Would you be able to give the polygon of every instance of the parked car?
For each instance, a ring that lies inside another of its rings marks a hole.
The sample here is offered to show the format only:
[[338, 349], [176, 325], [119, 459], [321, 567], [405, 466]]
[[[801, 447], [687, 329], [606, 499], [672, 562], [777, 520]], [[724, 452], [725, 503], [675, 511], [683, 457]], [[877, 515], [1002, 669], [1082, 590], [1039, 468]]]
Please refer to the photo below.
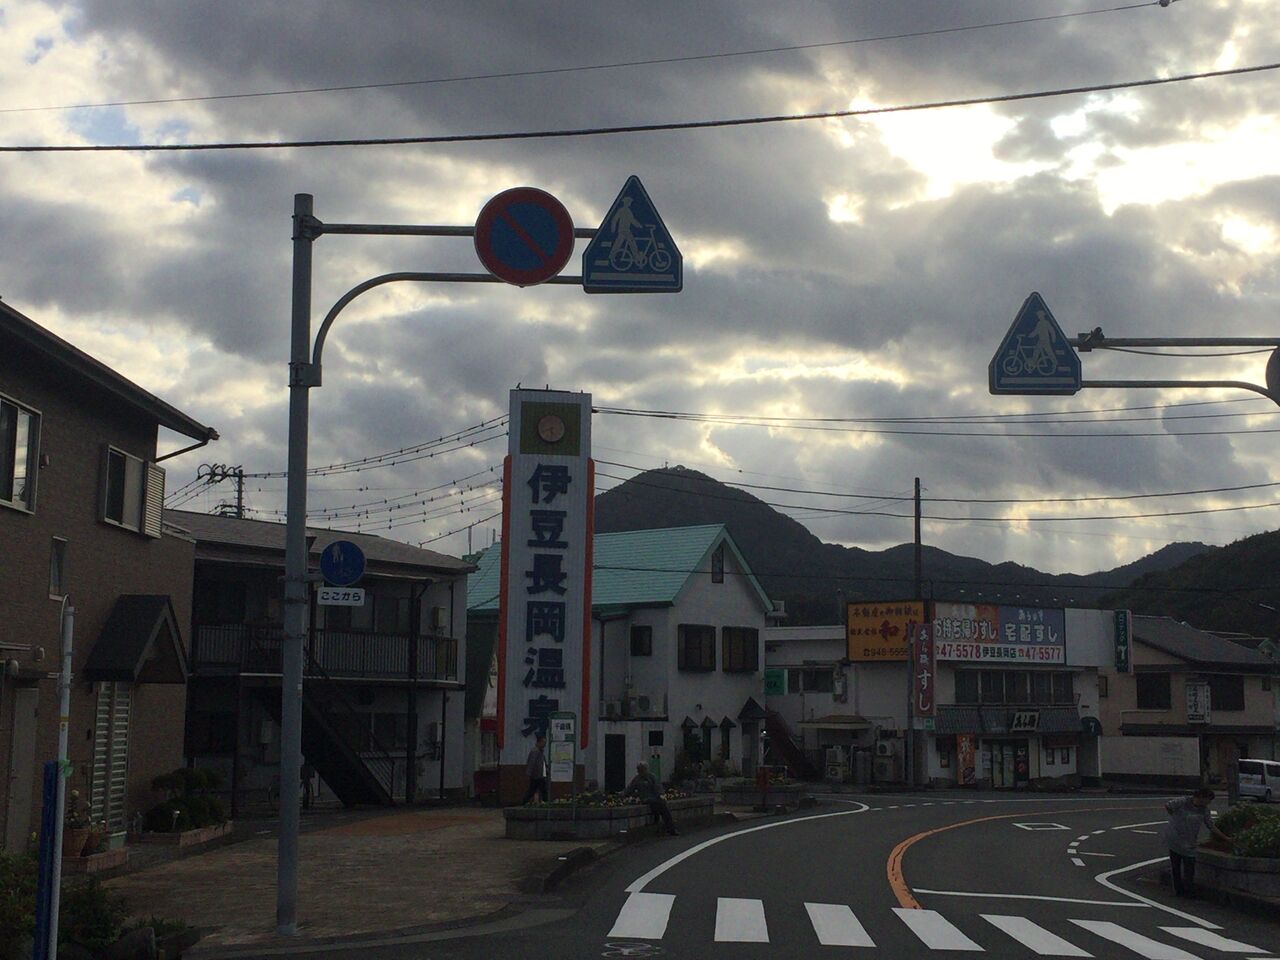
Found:
[[1266, 802], [1271, 802], [1273, 798], [1280, 798], [1280, 761], [1274, 761], [1250, 759], [1242, 759], [1238, 762], [1239, 792], [1241, 797], [1251, 796]]

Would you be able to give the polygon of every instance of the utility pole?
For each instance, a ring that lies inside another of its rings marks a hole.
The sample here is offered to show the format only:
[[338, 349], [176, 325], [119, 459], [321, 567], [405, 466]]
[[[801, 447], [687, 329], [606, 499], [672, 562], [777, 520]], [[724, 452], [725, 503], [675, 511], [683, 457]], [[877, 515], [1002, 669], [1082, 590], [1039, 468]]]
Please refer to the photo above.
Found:
[[923, 602], [922, 588], [922, 547], [921, 524], [922, 516], [921, 483], [920, 478], [916, 477], [914, 483], [914, 583], [915, 599]]
[[[220, 510], [221, 515], [232, 515], [243, 520], [244, 514], [244, 472], [242, 464], [232, 467], [222, 464], [201, 464], [197, 471], [197, 478], [204, 478], [207, 484], [218, 483], [229, 478], [235, 482], [236, 490], [236, 498], [234, 508], [234, 514], [228, 514]], [[221, 506], [230, 507], [229, 503]]]

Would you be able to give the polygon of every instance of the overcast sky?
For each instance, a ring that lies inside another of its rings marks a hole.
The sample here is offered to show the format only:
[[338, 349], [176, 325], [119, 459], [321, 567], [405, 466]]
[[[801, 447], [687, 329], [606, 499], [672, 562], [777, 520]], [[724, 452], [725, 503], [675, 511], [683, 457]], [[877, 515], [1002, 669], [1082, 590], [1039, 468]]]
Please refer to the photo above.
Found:
[[[208, 461], [273, 472], [285, 466], [292, 201], [310, 192], [322, 221], [471, 225], [488, 198], [508, 187], [535, 185], [560, 198], [578, 226], [597, 227], [628, 175], [639, 175], [684, 256], [685, 291], [674, 295], [588, 296], [580, 288], [397, 284], [366, 294], [344, 312], [328, 342], [323, 388], [312, 393], [312, 466], [398, 450], [503, 416], [516, 383], [582, 391], [608, 407], [783, 418], [1005, 417], [1006, 423], [831, 423], [863, 433], [597, 415], [593, 446], [603, 475], [678, 463], [730, 482], [847, 494], [905, 496], [918, 475], [931, 499], [1127, 496], [1270, 483], [1280, 437], [1276, 405], [1235, 390], [1084, 390], [1072, 397], [989, 396], [986, 367], [1027, 294], [1040, 291], [1068, 336], [1100, 325], [1110, 337], [1275, 336], [1280, 296], [1280, 71], [1095, 94], [884, 115], [710, 129], [489, 143], [181, 153], [0, 153], [0, 297], [221, 433], [220, 442], [167, 463], [172, 492]], [[753, 2], [559, 3], [95, 0], [0, 3], [0, 146], [436, 136], [597, 127], [850, 110], [1129, 81], [1280, 62], [1280, 6], [1270, 0], [1186, 0], [1121, 9], [1114, 0], [856, 0], [786, 4]], [[1033, 518], [1188, 511], [1280, 501], [1280, 486], [1173, 498], [1029, 504], [926, 503], [925, 515], [1004, 518], [996, 522], [926, 521], [926, 542], [957, 553], [1060, 572], [1111, 568], [1178, 539], [1223, 543], [1278, 525], [1277, 507], [1144, 519], [1042, 522]], [[362, 528], [417, 543], [495, 513], [496, 487], [457, 492], [492, 479], [506, 447], [499, 428], [483, 443], [398, 466], [313, 478], [309, 506], [319, 510], [397, 496], [412, 506], [365, 521]], [[376, 274], [403, 270], [480, 271], [470, 240], [327, 236], [315, 243], [315, 317], [353, 285]], [[1168, 359], [1108, 351], [1083, 355], [1085, 379], [1264, 379], [1266, 354]], [[787, 508], [822, 539], [876, 549], [911, 539], [910, 519]], [[909, 503], [753, 489], [778, 504], [909, 514]], [[281, 510], [283, 480], [248, 481], [251, 508]], [[442, 82], [268, 97], [194, 98], [421, 80]], [[186, 505], [209, 510], [232, 492], [222, 483]], [[456, 555], [468, 549], [465, 530], [430, 545]], [[472, 545], [488, 544], [496, 519], [473, 530]], [[999, 22], [1069, 13], [1082, 15], [1016, 25]], [[178, 99], [185, 101], [77, 108], [71, 105]], [[580, 273], [582, 240], [565, 273]], [[678, 62], [567, 70], [675, 58]]]

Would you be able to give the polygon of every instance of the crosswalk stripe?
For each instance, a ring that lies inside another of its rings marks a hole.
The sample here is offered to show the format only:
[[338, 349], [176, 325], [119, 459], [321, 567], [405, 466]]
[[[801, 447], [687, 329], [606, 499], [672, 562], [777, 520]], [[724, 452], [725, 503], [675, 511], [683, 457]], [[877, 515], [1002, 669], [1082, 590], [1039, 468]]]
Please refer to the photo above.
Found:
[[868, 947], [874, 947], [875, 943], [849, 907], [844, 904], [810, 903], [806, 901], [805, 906], [819, 941], [822, 945]]
[[1265, 954], [1267, 950], [1226, 938], [1211, 931], [1196, 927], [1161, 927], [1162, 930], [1173, 935], [1222, 952]]
[[981, 914], [984, 919], [1039, 955], [1046, 956], [1089, 958], [1091, 954], [1056, 935], [1024, 917]]
[[1175, 947], [1148, 938], [1109, 921], [1103, 921], [1072, 919], [1071, 922], [1104, 938], [1129, 948], [1148, 960], [1199, 960], [1194, 955]]
[[762, 901], [758, 899], [726, 898], [718, 898], [715, 931], [715, 941], [720, 942], [768, 942], [769, 938]]
[[640, 892], [630, 894], [608, 935], [611, 938], [642, 939], [662, 939], [668, 923], [675, 896], [667, 894], [652, 894]]
[[936, 911], [921, 909], [893, 908], [895, 913], [927, 947], [932, 949], [983, 952], [983, 948], [973, 941]]

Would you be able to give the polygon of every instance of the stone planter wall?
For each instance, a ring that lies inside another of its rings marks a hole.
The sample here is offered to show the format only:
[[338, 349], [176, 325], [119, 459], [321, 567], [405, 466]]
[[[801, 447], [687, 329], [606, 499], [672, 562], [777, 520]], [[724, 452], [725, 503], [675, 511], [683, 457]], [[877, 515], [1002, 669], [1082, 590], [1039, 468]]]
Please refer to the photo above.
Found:
[[1226, 893], [1241, 893], [1253, 896], [1280, 899], [1280, 858], [1247, 858], [1211, 850], [1201, 847], [1197, 852], [1196, 883]]
[[[581, 807], [574, 811], [568, 806], [505, 808], [504, 813], [507, 839], [545, 840], [574, 839], [599, 839], [652, 830], [654, 818], [646, 804], [629, 804], [617, 807]], [[713, 814], [714, 799], [697, 797], [667, 801], [674, 820], [679, 827], [710, 822]]]
[[64, 875], [72, 875], [91, 874], [116, 868], [125, 864], [128, 858], [128, 848], [118, 848], [87, 856], [63, 857], [62, 871]]
[[142, 843], [151, 844], [174, 845], [181, 847], [185, 847], [207, 843], [227, 835], [231, 833], [234, 824], [230, 821], [221, 824], [179, 832], [149, 832], [142, 834], [140, 839]]
[[[769, 786], [764, 800], [765, 806], [772, 807], [780, 805], [795, 808], [808, 793], [808, 787], [803, 784], [777, 784]], [[721, 793], [721, 802], [730, 806], [758, 806], [761, 802], [761, 791], [752, 784], [724, 787]]]

